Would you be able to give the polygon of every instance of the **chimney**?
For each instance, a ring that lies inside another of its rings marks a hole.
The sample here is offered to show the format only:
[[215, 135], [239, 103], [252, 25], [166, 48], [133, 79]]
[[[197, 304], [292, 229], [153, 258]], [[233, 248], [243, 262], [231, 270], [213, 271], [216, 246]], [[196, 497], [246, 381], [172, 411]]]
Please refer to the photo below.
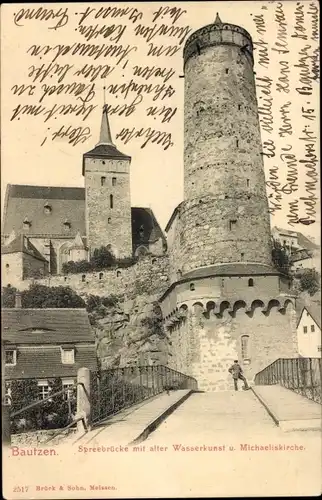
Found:
[[20, 292], [16, 292], [15, 297], [15, 308], [22, 308], [21, 294]]

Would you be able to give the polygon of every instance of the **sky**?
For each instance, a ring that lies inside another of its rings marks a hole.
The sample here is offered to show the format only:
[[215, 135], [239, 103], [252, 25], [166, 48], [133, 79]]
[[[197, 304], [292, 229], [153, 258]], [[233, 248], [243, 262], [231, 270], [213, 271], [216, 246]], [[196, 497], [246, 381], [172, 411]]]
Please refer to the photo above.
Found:
[[[30, 4], [4, 5], [2, 14], [1, 145], [1, 208], [7, 183], [56, 186], [83, 186], [82, 167], [82, 155], [94, 147], [98, 140], [102, 105], [104, 101], [104, 85], [123, 83], [132, 79], [134, 65], [166, 68], [174, 71], [174, 75], [164, 84], [171, 84], [176, 93], [170, 98], [154, 102], [149, 95], [130, 117], [110, 115], [110, 124], [114, 142], [121, 151], [132, 157], [131, 168], [131, 194], [132, 206], [143, 206], [152, 208], [163, 230], [174, 209], [183, 200], [183, 176], [184, 78], [180, 78], [183, 73], [182, 45], [174, 56], [146, 57], [147, 43], [141, 36], [134, 36], [135, 23], [128, 20], [126, 30], [120, 43], [136, 46], [137, 50], [132, 52], [124, 69], [120, 63], [106, 79], [96, 78], [95, 83], [95, 95], [91, 102], [96, 108], [85, 122], [74, 116], [52, 118], [45, 124], [43, 117], [23, 115], [12, 120], [13, 110], [19, 105], [36, 104], [43, 82], [36, 82], [35, 96], [14, 95], [12, 89], [13, 85], [32, 84], [29, 73], [43, 63], [49, 63], [51, 55], [46, 55], [41, 59], [27, 54], [27, 49], [33, 44], [51, 45], [84, 42], [84, 36], [77, 29], [80, 15], [88, 5], [98, 10], [107, 4], [76, 4], [55, 4], [55, 10], [68, 8], [68, 23], [57, 30], [49, 29], [54, 20], [40, 22], [35, 19], [17, 18], [18, 8], [32, 9], [40, 6]], [[281, 183], [287, 176], [285, 165], [279, 158], [283, 145], [290, 144], [298, 159], [304, 156], [303, 143], [299, 139], [303, 127], [308, 123], [319, 137], [318, 119], [309, 122], [300, 115], [306, 97], [297, 93], [299, 68], [294, 67], [298, 63], [299, 53], [308, 43], [313, 49], [318, 43], [294, 37], [296, 22], [295, 10], [297, 5], [304, 5], [306, 33], [310, 35], [311, 19], [306, 10], [309, 2], [283, 2], [283, 11], [285, 18], [285, 37], [289, 52], [285, 56], [271, 50], [278, 39], [279, 25], [275, 20], [277, 3], [271, 2], [230, 2], [144, 3], [126, 4], [136, 8], [143, 13], [142, 24], [151, 25], [154, 13], [162, 6], [179, 7], [186, 10], [174, 25], [183, 27], [187, 26], [193, 31], [214, 21], [218, 11], [223, 22], [229, 22], [244, 27], [252, 35], [255, 45], [261, 39], [270, 49], [270, 59], [267, 69], [258, 64], [260, 46], [254, 51], [256, 79], [268, 76], [272, 79], [271, 94], [274, 117], [274, 131], [269, 134], [262, 129], [262, 139], [275, 141], [277, 155], [273, 158], [264, 157], [266, 179], [270, 177], [270, 170], [274, 165], [278, 165]], [[305, 196], [305, 167], [298, 162], [299, 192], [283, 198], [283, 209], [271, 217], [271, 225], [297, 230], [319, 241], [319, 218], [311, 226], [298, 225], [292, 229], [287, 223], [287, 202]], [[171, 134], [174, 145], [165, 150], [159, 145], [150, 143], [142, 149], [143, 138], [133, 139], [126, 144], [116, 137], [123, 127], [139, 129], [149, 127]], [[83, 144], [70, 145], [65, 138], [52, 139], [51, 134], [62, 126], [76, 128], [80, 126], [90, 128], [91, 137]], [[287, 101], [291, 102], [291, 117], [293, 136], [279, 137], [280, 116], [279, 108]], [[148, 118], [144, 111], [149, 105], [164, 105], [178, 109], [169, 123], [162, 123], [160, 116]], [[291, 69], [290, 80], [290, 89], [287, 94], [276, 91], [281, 59], [286, 59]], [[69, 64], [77, 68], [91, 62], [96, 65], [115, 63], [113, 58], [95, 61], [79, 56], [67, 57], [55, 61], [63, 65]], [[56, 104], [77, 103], [70, 95], [52, 95], [44, 96], [42, 103], [49, 108]], [[107, 18], [97, 20], [89, 16], [83, 24], [91, 25], [98, 22], [102, 26], [115, 23], [126, 24], [125, 20]], [[318, 84], [314, 83], [309, 105], [317, 116], [319, 111]], [[157, 36], [152, 40], [158, 45], [180, 44], [177, 38]], [[258, 33], [254, 20], [258, 16], [264, 16], [266, 33]], [[105, 92], [106, 101], [113, 106], [124, 103], [121, 96], [117, 97]], [[173, 20], [169, 13], [155, 21], [160, 24], [166, 22], [169, 27]], [[162, 78], [155, 78], [148, 81], [134, 77], [140, 83], [162, 84]], [[99, 37], [87, 43], [113, 43]], [[66, 77], [65, 83], [71, 83], [74, 79]], [[48, 77], [44, 84], [51, 83]], [[257, 96], [261, 93], [258, 87]]]

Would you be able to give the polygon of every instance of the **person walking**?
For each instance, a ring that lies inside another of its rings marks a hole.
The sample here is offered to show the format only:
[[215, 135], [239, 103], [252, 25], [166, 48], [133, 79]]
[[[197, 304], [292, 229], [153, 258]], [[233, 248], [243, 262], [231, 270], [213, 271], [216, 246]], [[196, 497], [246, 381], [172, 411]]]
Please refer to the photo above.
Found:
[[235, 391], [238, 391], [238, 379], [241, 379], [244, 383], [244, 390], [248, 390], [249, 388], [247, 381], [244, 375], [243, 376], [243, 371], [237, 360], [235, 360], [233, 365], [228, 369], [229, 373], [231, 373], [234, 381], [234, 385]]

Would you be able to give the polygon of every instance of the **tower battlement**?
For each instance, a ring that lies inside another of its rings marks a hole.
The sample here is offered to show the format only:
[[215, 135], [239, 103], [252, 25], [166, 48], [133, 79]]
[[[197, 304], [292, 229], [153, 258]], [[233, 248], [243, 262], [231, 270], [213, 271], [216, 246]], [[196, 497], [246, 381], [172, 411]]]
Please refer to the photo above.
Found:
[[238, 47], [249, 54], [252, 64], [254, 63], [253, 56], [253, 44], [251, 36], [245, 29], [236, 25], [228, 23], [222, 23], [218, 13], [215, 22], [205, 26], [192, 33], [186, 41], [183, 53], [184, 61], [184, 66], [190, 58], [195, 54], [199, 54], [205, 48], [217, 45], [230, 45]]

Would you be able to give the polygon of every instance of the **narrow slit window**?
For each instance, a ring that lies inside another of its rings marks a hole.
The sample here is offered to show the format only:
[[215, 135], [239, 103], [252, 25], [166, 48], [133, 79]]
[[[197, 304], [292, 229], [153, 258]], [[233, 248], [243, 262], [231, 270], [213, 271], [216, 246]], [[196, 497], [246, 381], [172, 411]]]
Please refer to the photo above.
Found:
[[238, 149], [239, 145], [239, 141], [240, 140], [236, 139], [236, 146]]
[[225, 70], [226, 75], [227, 74], [229, 73], [229, 69], [227, 67]]
[[241, 351], [242, 359], [244, 360], [249, 359], [249, 336], [247, 335], [243, 335], [241, 338]]
[[238, 110], [241, 110], [241, 104], [238, 105]]
[[229, 223], [229, 227], [230, 231], [234, 229], [235, 228], [237, 224], [237, 220], [230, 220]]
[[115, 178], [117, 177], [112, 177], [112, 186], [116, 186], [117, 179]]
[[253, 287], [254, 285], [254, 281], [251, 277], [248, 281], [248, 285], [249, 287]]
[[106, 177], [102, 176], [101, 179], [101, 186], [104, 186], [106, 183]]
[[195, 290], [195, 286], [194, 283], [191, 283], [190, 286], [190, 290], [193, 291]]
[[108, 224], [111, 224], [111, 217], [109, 217], [108, 220]]
[[244, 253], [241, 253], [241, 259], [243, 262], [244, 258]]
[[248, 179], [247, 178], [246, 183], [247, 187], [251, 186], [250, 185], [250, 180]]
[[113, 195], [111, 193], [110, 198], [110, 208], [113, 209], [114, 203]]

